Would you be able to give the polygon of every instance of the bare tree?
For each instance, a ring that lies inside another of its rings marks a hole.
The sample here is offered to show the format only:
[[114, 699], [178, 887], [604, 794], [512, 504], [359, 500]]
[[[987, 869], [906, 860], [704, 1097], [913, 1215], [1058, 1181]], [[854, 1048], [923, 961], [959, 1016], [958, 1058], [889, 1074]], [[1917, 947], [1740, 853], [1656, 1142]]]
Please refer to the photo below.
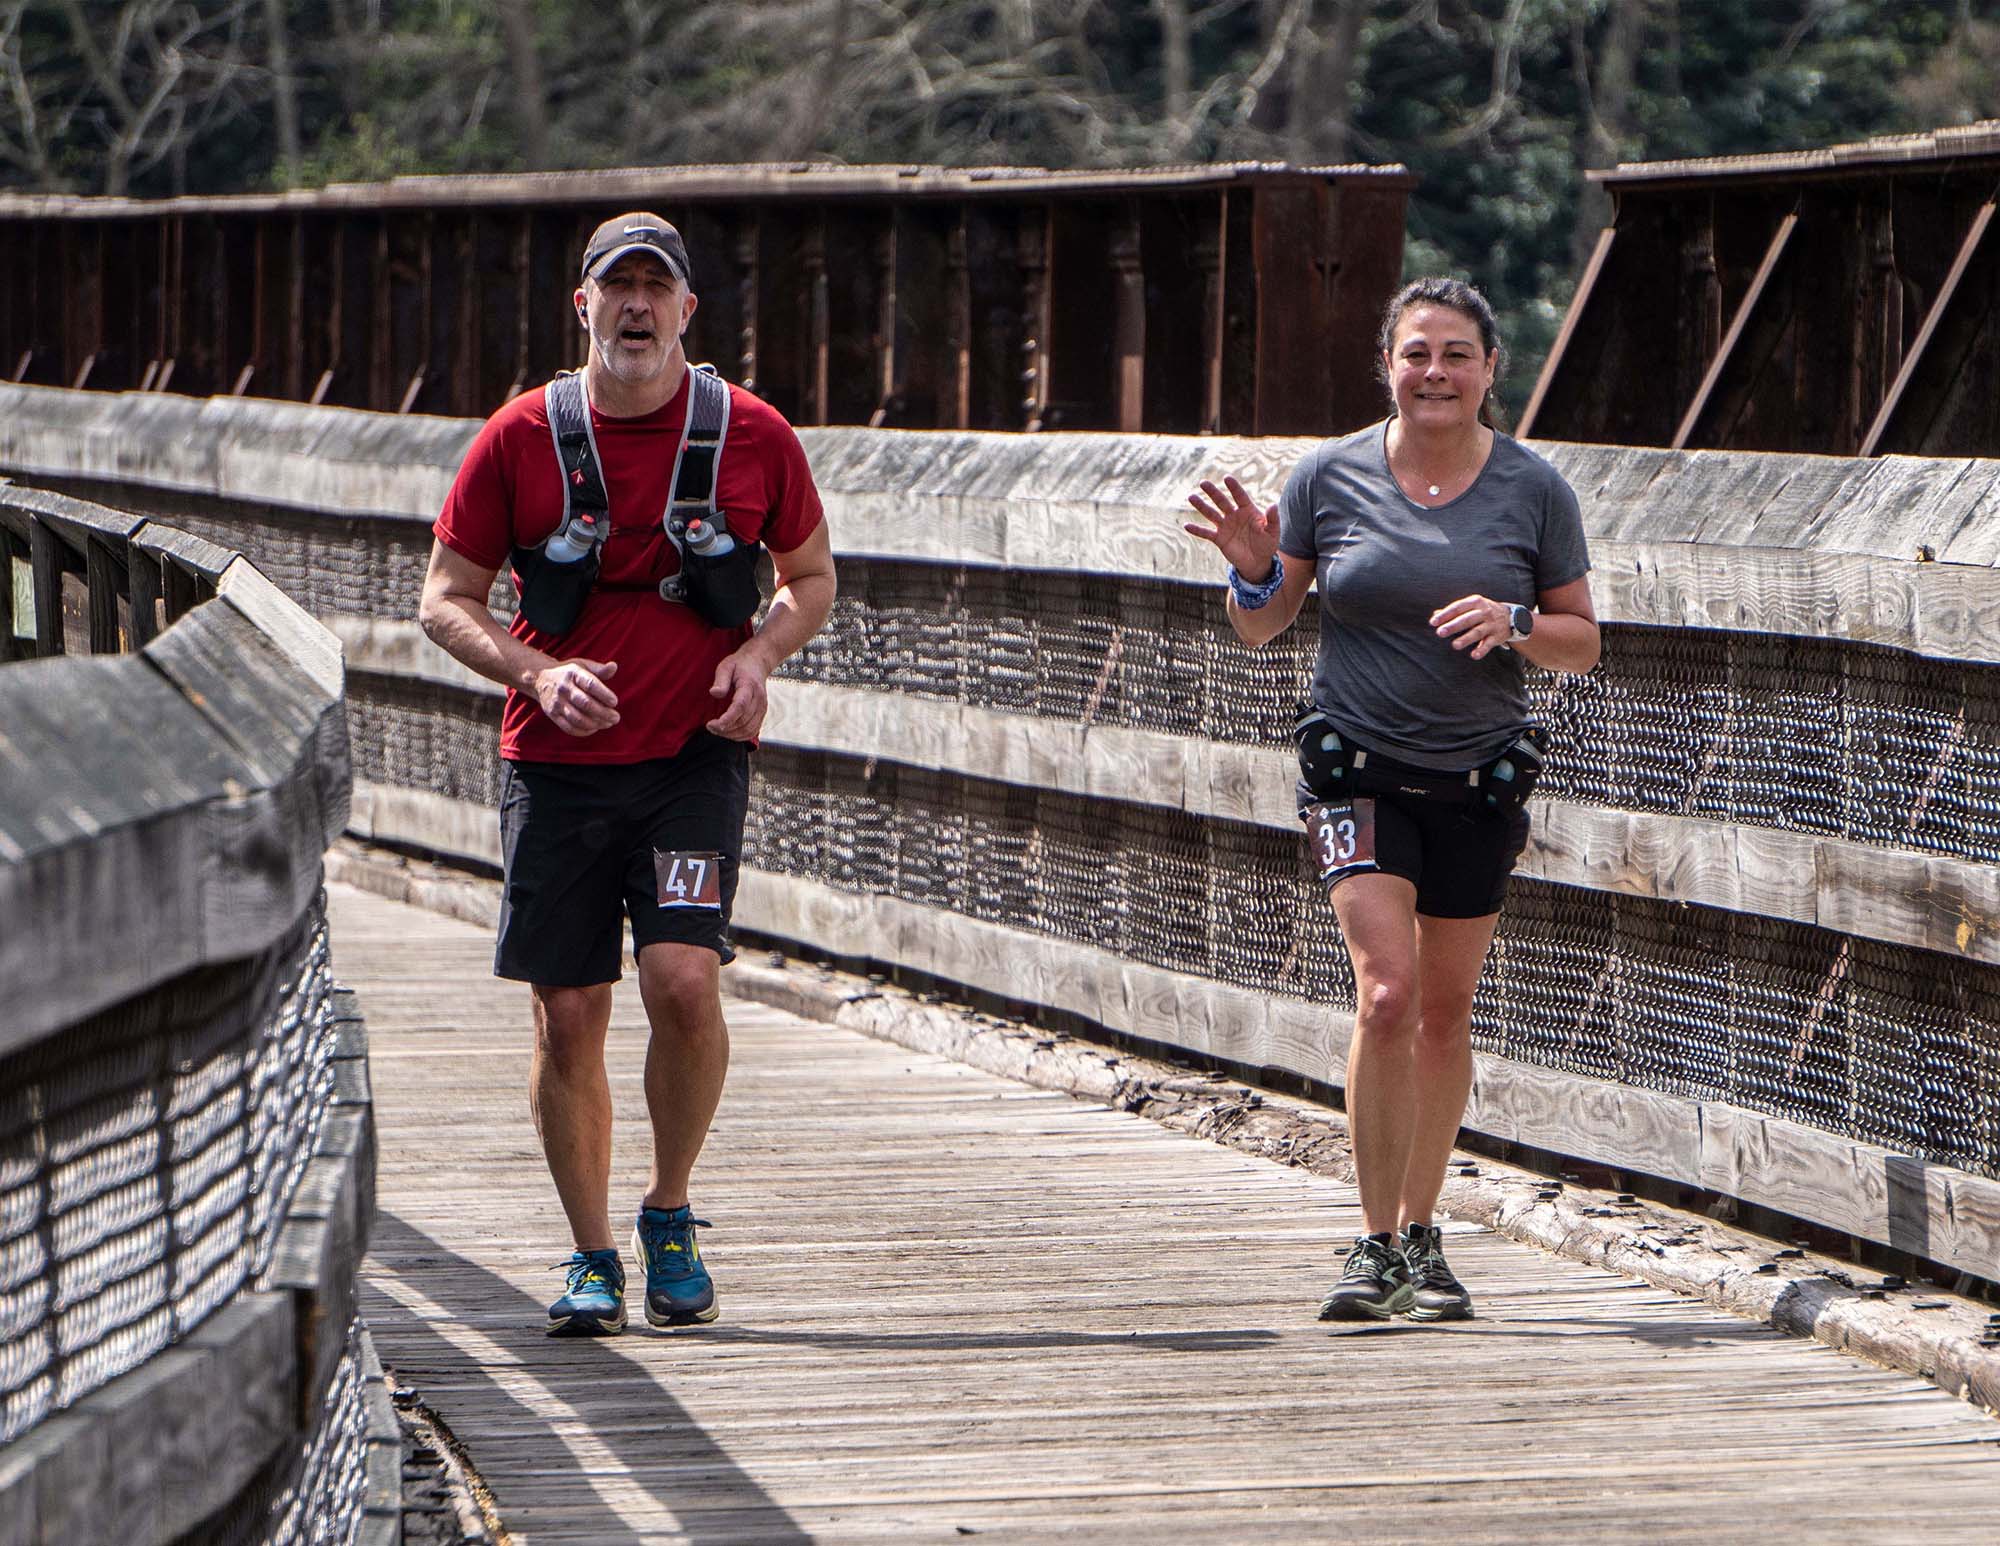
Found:
[[529, 168], [539, 170], [549, 167], [549, 117], [547, 95], [543, 80], [532, 0], [500, 0], [500, 14], [514, 86], [522, 157]]
[[128, 0], [89, 16], [81, 0], [61, 0], [60, 8], [80, 64], [70, 110], [75, 128], [95, 128], [101, 143], [104, 193], [125, 194], [133, 177], [172, 158], [176, 163], [199, 137], [249, 104], [251, 80], [245, 57], [245, 18], [250, 0], [205, 8], [185, 0]]
[[781, 147], [783, 159], [802, 159], [811, 154], [826, 132], [835, 91], [840, 82], [855, 10], [853, 0], [835, 0], [827, 27], [829, 34], [808, 91], [803, 94]]
[[[1582, 109], [1578, 130], [1577, 158], [1581, 167], [1600, 168], [1616, 165], [1632, 132], [1630, 105], [1636, 65], [1646, 28], [1646, 0], [1608, 0], [1602, 32], [1593, 51], [1581, 10], [1572, 19], [1570, 53]], [[1611, 214], [1611, 201], [1600, 183], [1585, 181], [1579, 193], [1577, 214], [1570, 245], [1573, 272], [1578, 272]]]
[[0, 7], [0, 122], [0, 160], [24, 175], [32, 187], [42, 191], [59, 191], [66, 187], [54, 164], [52, 147], [64, 138], [76, 105], [73, 93], [66, 102], [49, 71], [30, 68], [23, 36], [28, 0], [9, 0]]
[[269, 65], [274, 115], [279, 146], [280, 181], [288, 186], [296, 182], [301, 155], [299, 111], [288, 32], [287, 7], [283, 0], [264, 0], [266, 51]]
[[1192, 101], [1191, 68], [1191, 21], [1186, 0], [1151, 0], [1160, 20], [1162, 48], [1163, 113], [1169, 125], [1178, 125], [1186, 120]]

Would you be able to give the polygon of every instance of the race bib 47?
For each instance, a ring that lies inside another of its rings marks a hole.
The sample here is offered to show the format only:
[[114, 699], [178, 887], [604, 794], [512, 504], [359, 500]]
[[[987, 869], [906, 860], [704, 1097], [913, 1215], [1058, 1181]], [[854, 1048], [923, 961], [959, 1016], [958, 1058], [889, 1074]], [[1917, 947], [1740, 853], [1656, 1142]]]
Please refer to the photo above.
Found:
[[661, 908], [701, 908], [719, 910], [721, 906], [720, 871], [722, 860], [718, 853], [654, 850], [658, 903]]

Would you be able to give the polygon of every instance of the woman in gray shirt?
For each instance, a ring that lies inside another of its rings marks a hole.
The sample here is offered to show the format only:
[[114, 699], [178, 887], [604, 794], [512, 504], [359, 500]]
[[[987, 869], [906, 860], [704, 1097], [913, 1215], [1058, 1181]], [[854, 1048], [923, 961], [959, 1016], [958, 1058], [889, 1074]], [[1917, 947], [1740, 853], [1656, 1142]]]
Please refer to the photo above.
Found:
[[1493, 427], [1487, 404], [1501, 359], [1496, 326], [1485, 297], [1460, 281], [1430, 277], [1403, 287], [1386, 308], [1378, 345], [1393, 412], [1384, 422], [1324, 443], [1299, 461], [1277, 505], [1262, 509], [1233, 476], [1189, 496], [1202, 520], [1186, 530], [1216, 546], [1231, 567], [1227, 614], [1244, 643], [1257, 647], [1288, 629], [1317, 581], [1321, 633], [1311, 709], [1300, 719], [1301, 809], [1355, 971], [1357, 1004], [1345, 1092], [1365, 1225], [1321, 1311], [1321, 1319], [1469, 1318], [1471, 1298], [1445, 1261], [1432, 1215], [1471, 1086], [1470, 1006], [1513, 865], [1527, 837], [1526, 814], [1496, 781], [1540, 761], [1528, 720], [1524, 662], [1569, 673], [1591, 670], [1600, 652], [1577, 499], [1546, 461]]

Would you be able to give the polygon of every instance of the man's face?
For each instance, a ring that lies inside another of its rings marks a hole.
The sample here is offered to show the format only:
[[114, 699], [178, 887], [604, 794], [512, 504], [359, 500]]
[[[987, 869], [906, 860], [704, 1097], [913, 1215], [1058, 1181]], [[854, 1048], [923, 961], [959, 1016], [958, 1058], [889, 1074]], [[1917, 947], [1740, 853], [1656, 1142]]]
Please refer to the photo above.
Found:
[[683, 363], [680, 337], [695, 309], [695, 298], [660, 258], [646, 252], [633, 252], [585, 282], [577, 295], [586, 308], [586, 322], [596, 355], [613, 377], [628, 385], [644, 385]]

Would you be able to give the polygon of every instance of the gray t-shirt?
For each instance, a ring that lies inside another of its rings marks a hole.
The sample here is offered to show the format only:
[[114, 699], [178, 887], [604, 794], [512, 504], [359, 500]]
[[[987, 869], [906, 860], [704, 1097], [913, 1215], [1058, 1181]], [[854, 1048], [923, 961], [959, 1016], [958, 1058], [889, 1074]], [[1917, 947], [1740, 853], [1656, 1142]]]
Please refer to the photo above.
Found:
[[1438, 635], [1428, 619], [1440, 607], [1471, 594], [1533, 606], [1541, 592], [1574, 581], [1590, 569], [1576, 496], [1550, 463], [1498, 431], [1487, 464], [1464, 495], [1432, 510], [1405, 497], [1386, 462], [1386, 421], [1320, 445], [1297, 463], [1280, 500], [1280, 550], [1289, 558], [1315, 561], [1322, 627], [1313, 695], [1337, 728], [1364, 745], [1416, 766], [1454, 770], [1475, 767], [1497, 756], [1528, 721], [1523, 659], [1513, 650], [1496, 649], [1477, 662]]

